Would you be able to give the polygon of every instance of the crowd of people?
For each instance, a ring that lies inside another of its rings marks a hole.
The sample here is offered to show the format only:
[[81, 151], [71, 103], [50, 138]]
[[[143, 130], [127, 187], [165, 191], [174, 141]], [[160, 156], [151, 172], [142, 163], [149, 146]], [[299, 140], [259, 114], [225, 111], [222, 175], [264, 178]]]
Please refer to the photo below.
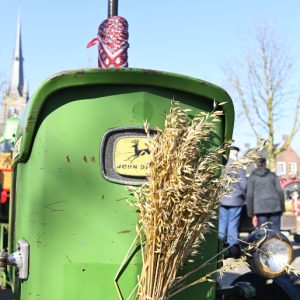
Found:
[[[238, 243], [239, 228], [243, 207], [246, 206], [248, 215], [252, 220], [252, 226], [257, 227], [266, 224], [265, 226], [276, 231], [280, 231], [281, 214], [285, 211], [283, 190], [281, 189], [278, 177], [266, 167], [266, 158], [260, 158], [255, 161], [255, 168], [249, 177], [246, 177], [244, 170], [232, 169], [228, 167], [228, 171], [232, 173], [236, 180], [232, 183], [232, 190], [230, 194], [225, 196], [220, 200], [219, 231], [220, 237], [231, 246], [232, 245]], [[228, 165], [233, 161], [238, 159], [239, 147], [232, 146], [230, 152]]]

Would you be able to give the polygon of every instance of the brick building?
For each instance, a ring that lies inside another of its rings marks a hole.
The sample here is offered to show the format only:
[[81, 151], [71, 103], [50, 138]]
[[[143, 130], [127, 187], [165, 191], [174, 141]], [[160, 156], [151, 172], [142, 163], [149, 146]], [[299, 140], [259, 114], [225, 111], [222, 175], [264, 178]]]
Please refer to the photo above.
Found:
[[[279, 154], [278, 153], [277, 160], [276, 171], [278, 175], [288, 179], [295, 178], [300, 178], [300, 158], [299, 154], [295, 151], [291, 145], [287, 148], [287, 149]], [[284, 141], [287, 137], [288, 136], [283, 136]]]
[[[285, 179], [291, 179], [296, 178], [300, 179], [300, 156], [290, 144], [289, 147], [284, 151], [277, 155], [276, 164], [276, 174], [282, 178]], [[265, 148], [264, 148], [258, 152], [259, 157], [264, 157], [268, 162], [268, 154]], [[255, 167], [253, 163], [252, 165], [248, 166], [246, 172], [247, 176], [250, 176]], [[250, 144], [245, 144], [245, 149], [243, 153], [244, 156], [248, 151], [252, 150], [254, 149], [250, 147]], [[283, 143], [285, 140], [288, 136], [286, 135], [284, 136], [283, 137]]]

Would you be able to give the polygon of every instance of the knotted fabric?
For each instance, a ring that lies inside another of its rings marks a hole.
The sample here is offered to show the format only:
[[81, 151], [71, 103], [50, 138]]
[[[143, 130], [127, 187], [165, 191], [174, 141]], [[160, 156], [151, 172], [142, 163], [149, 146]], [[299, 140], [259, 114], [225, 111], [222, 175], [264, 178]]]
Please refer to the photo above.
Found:
[[129, 48], [128, 37], [129, 37], [128, 30], [128, 23], [125, 18], [118, 16], [113, 16], [103, 21], [100, 25], [98, 29], [98, 36], [89, 43], [86, 47], [90, 47], [98, 42], [98, 68], [113, 68], [128, 67], [128, 60], [127, 49]]

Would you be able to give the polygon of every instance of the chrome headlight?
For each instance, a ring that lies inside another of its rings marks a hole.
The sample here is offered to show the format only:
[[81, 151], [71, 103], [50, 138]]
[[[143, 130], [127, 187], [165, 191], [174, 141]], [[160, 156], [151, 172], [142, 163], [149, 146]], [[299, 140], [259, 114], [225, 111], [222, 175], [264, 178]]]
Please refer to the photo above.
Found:
[[262, 229], [257, 230], [250, 234], [247, 240], [247, 243], [250, 243], [253, 247], [248, 260], [252, 270], [261, 276], [267, 278], [273, 278], [281, 275], [286, 272], [286, 267], [291, 263], [292, 255], [292, 246], [287, 237], [280, 232], [276, 232], [272, 230], [262, 228]]

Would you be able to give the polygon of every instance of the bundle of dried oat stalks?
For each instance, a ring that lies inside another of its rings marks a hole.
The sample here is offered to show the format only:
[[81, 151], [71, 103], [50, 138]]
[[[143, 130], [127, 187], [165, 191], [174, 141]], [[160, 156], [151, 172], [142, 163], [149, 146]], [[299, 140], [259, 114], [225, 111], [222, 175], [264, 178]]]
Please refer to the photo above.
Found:
[[191, 119], [189, 115], [191, 110], [181, 109], [177, 103], [173, 102], [171, 109], [166, 118], [164, 130], [158, 130], [156, 137], [149, 139], [150, 159], [148, 181], [142, 188], [134, 192], [137, 199], [136, 205], [139, 213], [138, 233], [143, 244], [142, 249], [143, 268], [139, 280], [137, 299], [142, 300], [150, 299], [155, 300], [161, 300], [166, 298], [170, 289], [174, 290], [176, 283], [176, 274], [186, 261], [187, 257], [195, 252], [204, 239], [204, 235], [212, 225], [210, 221], [216, 214], [220, 197], [229, 192], [232, 176], [221, 172], [223, 166], [222, 161], [230, 146], [230, 141], [225, 143], [221, 147], [216, 147], [215, 138], [215, 131], [216, 123], [220, 121], [223, 112], [217, 109], [216, 103], [211, 113], [205, 113], [201, 112]]

